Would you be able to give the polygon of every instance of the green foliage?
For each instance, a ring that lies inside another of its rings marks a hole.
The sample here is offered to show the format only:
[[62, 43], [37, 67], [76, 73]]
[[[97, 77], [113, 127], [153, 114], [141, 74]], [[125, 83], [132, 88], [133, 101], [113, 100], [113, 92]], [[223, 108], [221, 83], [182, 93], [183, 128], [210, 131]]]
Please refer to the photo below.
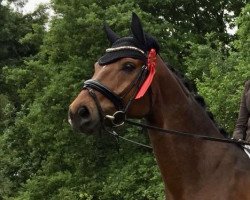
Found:
[[[79, 199], [90, 200], [94, 199], [107, 200], [115, 199], [119, 200], [128, 199], [163, 199], [163, 186], [157, 166], [152, 154], [140, 147], [134, 146], [123, 141], [119, 141], [120, 150], [118, 153], [116, 139], [106, 134], [98, 136], [87, 136], [74, 133], [70, 128], [67, 122], [68, 105], [81, 89], [82, 80], [89, 79], [93, 71], [94, 62], [101, 56], [108, 43], [102, 29], [104, 20], [121, 36], [128, 35], [131, 11], [135, 11], [142, 19], [145, 30], [157, 38], [161, 46], [161, 56], [179, 67], [184, 60], [188, 76], [196, 81], [200, 92], [206, 99], [219, 122], [231, 132], [236, 117], [240, 95], [244, 80], [249, 79], [249, 3], [244, 9], [237, 22], [240, 26], [236, 38], [227, 34], [225, 30], [225, 22], [234, 23], [234, 17], [222, 12], [225, 8], [229, 11], [233, 11], [237, 16], [245, 1], [196, 1], [196, 3], [189, 1], [127, 1], [73, 0], [69, 1], [53, 0], [52, 5], [56, 14], [49, 23], [49, 30], [44, 29], [48, 19], [45, 7], [39, 7], [33, 14], [23, 15], [13, 11], [7, 6], [0, 6], [0, 22], [3, 26], [0, 30], [0, 86], [1, 90], [0, 99], [0, 199], [20, 200], [33, 199]], [[121, 134], [131, 139], [148, 143], [148, 138], [141, 134], [136, 129], [126, 128]]]
[[232, 133], [238, 112], [241, 94], [242, 94], [244, 82], [250, 79], [250, 64], [248, 47], [249, 47], [249, 32], [250, 28], [249, 23], [249, 11], [250, 6], [248, 3], [238, 19], [239, 29], [237, 33], [238, 39], [233, 42], [230, 46], [226, 46], [218, 41], [211, 39], [211, 35], [207, 35], [207, 45], [192, 44], [191, 53], [186, 59], [186, 64], [188, 67], [188, 71], [187, 75], [192, 79], [195, 79], [200, 93], [204, 96], [211, 110], [215, 115], [217, 120], [231, 133]]
[[128, 157], [123, 157], [123, 160], [117, 160], [113, 162], [109, 169], [110, 170], [109, 175], [107, 179], [102, 188], [103, 194], [101, 199], [109, 200], [110, 199], [130, 199], [134, 200], [141, 199], [163, 199], [163, 183], [161, 183], [159, 178], [158, 171], [155, 167], [155, 161], [152, 157], [152, 155], [145, 155], [145, 153], [135, 153], [130, 156], [126, 155]]
[[[184, 57], [188, 56], [191, 51], [189, 51], [190, 42], [194, 42], [196, 44], [206, 44], [205, 35], [208, 33], [214, 33], [214, 38], [220, 41], [224, 44], [228, 44], [234, 37], [227, 33], [227, 23], [231, 26], [235, 25], [234, 21], [235, 17], [239, 15], [241, 8], [245, 5], [245, 1], [239, 0], [230, 0], [226, 1], [210, 0], [211, 1], [203, 0], [192, 1], [180, 0], [171, 1], [173, 0], [162, 1], [156, 0], [139, 0], [138, 3], [141, 9], [142, 9], [148, 13], [152, 14], [161, 25], [164, 32], [161, 36], [166, 43], [163, 43], [164, 50], [171, 51], [170, 54], [168, 53], [166, 58], [175, 66], [183, 70], [186, 70], [183, 65]], [[166, 29], [163, 25], [168, 24]]]

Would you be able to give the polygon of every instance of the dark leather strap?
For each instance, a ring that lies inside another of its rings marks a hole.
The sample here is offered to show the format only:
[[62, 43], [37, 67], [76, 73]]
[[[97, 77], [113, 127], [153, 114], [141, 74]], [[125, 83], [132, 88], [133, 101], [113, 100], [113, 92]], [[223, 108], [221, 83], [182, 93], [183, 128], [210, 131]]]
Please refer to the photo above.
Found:
[[84, 82], [84, 88], [91, 88], [99, 92], [107, 98], [114, 104], [117, 109], [118, 110], [122, 110], [124, 107], [123, 100], [117, 95], [110, 90], [106, 87], [97, 81], [90, 79]]

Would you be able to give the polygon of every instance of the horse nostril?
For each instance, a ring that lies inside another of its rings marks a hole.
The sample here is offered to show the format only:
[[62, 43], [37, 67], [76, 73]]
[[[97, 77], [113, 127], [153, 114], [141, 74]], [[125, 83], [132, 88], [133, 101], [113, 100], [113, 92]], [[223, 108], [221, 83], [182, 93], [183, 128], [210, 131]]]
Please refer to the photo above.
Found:
[[81, 107], [78, 111], [78, 115], [83, 118], [88, 118], [90, 115], [90, 113], [87, 107], [85, 106]]

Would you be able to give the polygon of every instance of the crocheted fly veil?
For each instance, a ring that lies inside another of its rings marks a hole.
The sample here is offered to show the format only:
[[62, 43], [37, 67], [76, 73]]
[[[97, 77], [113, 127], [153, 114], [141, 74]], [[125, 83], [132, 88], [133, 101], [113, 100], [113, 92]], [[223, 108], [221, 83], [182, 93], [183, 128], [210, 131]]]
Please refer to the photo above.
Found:
[[[97, 62], [101, 65], [106, 65], [114, 62], [119, 59], [127, 57], [142, 60], [144, 64], [148, 66], [149, 73], [148, 77], [145, 82], [148, 85], [142, 84], [142, 89], [138, 94], [136, 98], [139, 98], [144, 95], [152, 81], [154, 73], [154, 69], [155, 65], [156, 55], [159, 51], [159, 46], [155, 39], [144, 32], [139, 18], [134, 12], [132, 16], [131, 28], [132, 36], [126, 37], [120, 37], [114, 32], [111, 29], [106, 23], [104, 27], [107, 37], [111, 44], [111, 47], [107, 49], [105, 53]], [[154, 64], [151, 63], [154, 62]]]

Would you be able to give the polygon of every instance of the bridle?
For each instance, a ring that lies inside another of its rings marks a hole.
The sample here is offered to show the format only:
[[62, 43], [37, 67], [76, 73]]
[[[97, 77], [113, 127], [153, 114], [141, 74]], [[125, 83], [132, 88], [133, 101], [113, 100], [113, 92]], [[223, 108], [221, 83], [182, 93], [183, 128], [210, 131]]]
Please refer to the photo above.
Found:
[[[146, 124], [136, 122], [126, 119], [126, 115], [129, 107], [135, 98], [135, 97], [146, 78], [148, 73], [148, 69], [147, 65], [143, 65], [140, 71], [137, 76], [132, 82], [124, 93], [123, 95], [118, 95], [113, 92], [107, 87], [101, 83], [96, 80], [90, 79], [84, 82], [83, 89], [86, 89], [95, 102], [99, 115], [101, 124], [101, 128], [117, 138], [120, 138], [129, 142], [145, 147], [152, 149], [152, 147], [147, 145], [130, 140], [119, 135], [112, 129], [108, 129], [105, 123], [106, 120], [111, 121], [113, 126], [111, 128], [122, 126], [125, 122], [131, 125], [143, 128], [145, 128], [157, 131], [160, 133], [165, 133], [187, 137], [199, 139], [212, 141], [242, 145], [250, 145], [250, 143], [243, 141], [239, 141], [234, 139], [224, 138], [217, 138], [208, 136], [201, 134], [195, 134], [184, 132], [174, 130], [164, 129]], [[112, 114], [114, 115], [106, 115], [103, 110], [97, 97], [95, 91], [99, 92], [113, 103], [117, 111]], [[131, 92], [134, 87], [135, 89], [129, 100], [125, 106], [124, 102], [124, 98]]]
[[[126, 115], [129, 108], [132, 102], [134, 101], [135, 97], [144, 81], [148, 73], [148, 70], [147, 65], [143, 65], [140, 71], [137, 76], [128, 87], [129, 88], [125, 90], [127, 91], [122, 91], [123, 95], [118, 95], [113, 92], [107, 87], [101, 83], [96, 80], [90, 79], [84, 82], [84, 84], [83, 89], [87, 89], [90, 95], [93, 99], [97, 107], [101, 123], [102, 128], [106, 128], [105, 121], [106, 120], [107, 120], [111, 121], [113, 126], [116, 127], [123, 125], [126, 119]], [[95, 91], [99, 92], [113, 103], [117, 111], [112, 115], [108, 115], [104, 114], [103, 110], [97, 97]], [[131, 97], [128, 101], [126, 105], [124, 104], [124, 100], [127, 95], [131, 92], [134, 87], [135, 89]]]

